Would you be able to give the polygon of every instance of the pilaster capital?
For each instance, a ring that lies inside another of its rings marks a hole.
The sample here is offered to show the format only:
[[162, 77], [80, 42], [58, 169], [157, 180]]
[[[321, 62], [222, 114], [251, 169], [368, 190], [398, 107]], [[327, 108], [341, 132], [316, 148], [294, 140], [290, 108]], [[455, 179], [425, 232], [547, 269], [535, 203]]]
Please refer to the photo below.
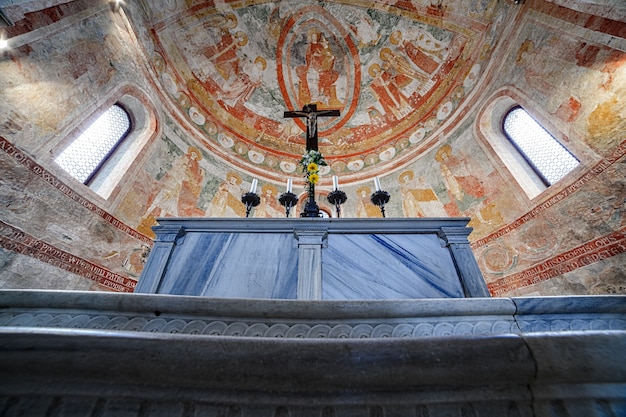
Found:
[[294, 235], [298, 241], [298, 246], [307, 245], [322, 245], [326, 244], [327, 237], [328, 235], [328, 231], [324, 229], [319, 229], [307, 228], [305, 229], [294, 229]]
[[444, 227], [446, 226], [440, 228], [438, 235], [441, 239], [443, 239], [446, 245], [447, 246], [451, 244], [469, 244], [468, 236], [472, 232], [473, 228], [467, 227]]
[[178, 245], [181, 244], [186, 232], [185, 228], [178, 226], [158, 226], [153, 229], [156, 234], [155, 243], [173, 243]]

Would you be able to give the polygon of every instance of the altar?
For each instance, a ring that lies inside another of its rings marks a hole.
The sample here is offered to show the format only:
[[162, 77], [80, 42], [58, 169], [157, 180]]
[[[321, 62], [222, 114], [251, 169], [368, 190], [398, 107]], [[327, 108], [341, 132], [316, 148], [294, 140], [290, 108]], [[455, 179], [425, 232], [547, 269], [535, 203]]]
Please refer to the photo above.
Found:
[[469, 218], [317, 219], [237, 219], [161, 218], [153, 229], [156, 235], [155, 243], [136, 288], [135, 293], [186, 295], [221, 298], [249, 298], [315, 300], [375, 300], [441, 298], [489, 297], [489, 293], [469, 245], [468, 236], [472, 230], [468, 225]]

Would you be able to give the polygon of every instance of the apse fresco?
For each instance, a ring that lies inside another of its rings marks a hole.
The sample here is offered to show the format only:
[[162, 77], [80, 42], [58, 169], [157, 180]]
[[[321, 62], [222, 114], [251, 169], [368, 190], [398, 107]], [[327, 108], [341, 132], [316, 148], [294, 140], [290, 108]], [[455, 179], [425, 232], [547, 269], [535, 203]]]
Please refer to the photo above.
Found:
[[624, 96], [626, 89], [626, 72], [625, 67], [626, 55], [622, 50], [598, 43], [591, 42], [585, 37], [564, 34], [560, 31], [548, 30], [541, 23], [529, 22], [520, 35], [516, 53], [510, 66], [512, 77], [523, 91], [543, 106], [550, 117], [570, 134], [575, 134], [583, 140], [585, 144], [597, 152], [603, 153], [620, 143], [623, 138], [622, 133], [626, 127], [626, 110], [619, 98]]
[[[474, 228], [473, 239], [480, 237], [522, 213], [520, 206], [510, 197], [518, 190], [506, 182], [488, 161], [470, 134], [463, 134], [435, 147], [416, 162], [390, 175], [380, 176], [382, 187], [391, 194], [391, 201], [387, 208], [387, 217], [471, 217], [470, 226]], [[241, 173], [219, 159], [191, 144], [173, 120], [166, 120], [168, 134], [161, 138], [162, 146], [155, 147], [151, 159], [161, 163], [146, 165], [120, 208], [128, 222], [141, 217], [137, 230], [149, 237], [154, 236], [151, 228], [159, 217], [246, 217], [246, 207], [241, 201], [242, 194], [249, 190], [255, 175]], [[373, 178], [356, 184], [339, 184], [349, 197], [341, 209], [341, 217], [371, 218], [382, 217], [380, 208], [371, 203], [370, 197], [375, 190]], [[250, 212], [250, 216], [260, 218], [283, 217], [287, 214], [277, 199], [285, 191], [286, 184], [278, 184], [260, 179], [256, 190], [262, 202]], [[333, 216], [336, 209], [326, 201], [327, 187], [318, 190], [317, 202], [326, 213]], [[293, 192], [304, 198], [304, 181], [299, 178], [300, 174], [293, 174]], [[302, 201], [290, 212], [297, 217], [303, 208]]]
[[[446, 19], [441, 18], [444, 8], [418, 2], [350, 4], [284, 1], [246, 3], [244, 8], [235, 3], [203, 3], [185, 6], [167, 2], [162, 3], [162, 17], [155, 13], [152, 35], [146, 42], [154, 47], [153, 66], [173, 101], [202, 136], [204, 147], [245, 169], [274, 180], [281, 180], [296, 170], [296, 163], [304, 149], [304, 120], [283, 118], [284, 111], [301, 109], [305, 104], [314, 103], [321, 109], [338, 109], [341, 116], [319, 119], [320, 149], [330, 164], [324, 174], [342, 175], [344, 181], [358, 180], [371, 174], [373, 167], [380, 169], [406, 161], [418, 149], [429, 143], [431, 133], [450, 118], [473, 88], [481, 72], [481, 66], [488, 57], [508, 5], [496, 10], [496, 1], [479, 2], [471, 6], [453, 2], [445, 7]], [[323, 181], [330, 182], [330, 175], [323, 175]], [[485, 53], [475, 54], [478, 47]]]

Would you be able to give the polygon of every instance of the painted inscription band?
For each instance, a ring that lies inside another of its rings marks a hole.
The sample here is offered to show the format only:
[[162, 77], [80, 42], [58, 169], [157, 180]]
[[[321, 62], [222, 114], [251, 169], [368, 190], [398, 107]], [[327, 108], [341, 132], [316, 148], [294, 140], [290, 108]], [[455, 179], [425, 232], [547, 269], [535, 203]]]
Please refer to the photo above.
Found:
[[152, 240], [124, 223], [93, 203], [81, 196], [51, 173], [38, 164], [14, 146], [4, 138], [0, 136], [0, 149], [5, 152], [36, 175], [54, 187], [67, 197], [99, 216], [116, 228], [152, 247]]
[[502, 278], [487, 285], [491, 295], [498, 296], [522, 287], [529, 286], [566, 273], [576, 269], [626, 252], [626, 227], [611, 234], [595, 239], [569, 251], [553, 257], [533, 267], [518, 273]]
[[0, 221], [0, 247], [13, 252], [32, 257], [46, 263], [62, 269], [71, 273], [77, 275], [87, 278], [101, 285], [118, 292], [133, 292], [136, 285], [136, 281], [107, 270], [90, 262], [54, 247], [27, 234], [7, 224]]

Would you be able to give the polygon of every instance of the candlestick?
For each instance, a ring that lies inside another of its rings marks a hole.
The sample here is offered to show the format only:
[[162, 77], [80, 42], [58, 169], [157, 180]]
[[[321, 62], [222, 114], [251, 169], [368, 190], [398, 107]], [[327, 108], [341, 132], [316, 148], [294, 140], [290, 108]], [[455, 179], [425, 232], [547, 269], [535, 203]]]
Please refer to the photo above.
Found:
[[286, 213], [286, 217], [289, 217], [291, 208], [295, 206], [297, 204], [298, 200], [297, 196], [293, 193], [290, 191], [288, 191], [280, 195], [279, 200], [280, 204], [284, 207], [285, 207]]
[[378, 177], [375, 177], [374, 181], [375, 183], [375, 187], [376, 191], [380, 191], [381, 190], [381, 186], [380, 181]]
[[333, 177], [333, 189], [336, 190], [338, 189], [338, 178], [335, 174]]
[[[246, 208], [246, 218], [249, 217], [252, 208], [258, 206], [260, 203], [260, 199], [259, 195], [254, 192], [253, 190], [242, 195], [241, 201], [245, 204]], [[253, 188], [251, 189], [256, 189], [256, 183], [253, 182]], [[254, 181], [257, 182], [256, 178]]]
[[257, 179], [253, 179], [250, 190], [250, 193], [256, 193], [256, 189], [257, 187], [258, 181]]
[[340, 206], [347, 200], [347, 196], [345, 192], [341, 191], [342, 190], [335, 189], [335, 190], [331, 192], [327, 195], [327, 199], [331, 204], [335, 205], [337, 216], [338, 218], [341, 217], [340, 210]]
[[286, 189], [287, 188], [286, 192], [289, 193], [293, 192], [292, 191], [292, 180], [290, 177], [287, 181], [287, 185]]
[[379, 207], [381, 211], [382, 217], [386, 217], [385, 210], [385, 205], [389, 202], [390, 198], [390, 194], [386, 191], [378, 190], [372, 194], [370, 198], [371, 202], [375, 205]]

